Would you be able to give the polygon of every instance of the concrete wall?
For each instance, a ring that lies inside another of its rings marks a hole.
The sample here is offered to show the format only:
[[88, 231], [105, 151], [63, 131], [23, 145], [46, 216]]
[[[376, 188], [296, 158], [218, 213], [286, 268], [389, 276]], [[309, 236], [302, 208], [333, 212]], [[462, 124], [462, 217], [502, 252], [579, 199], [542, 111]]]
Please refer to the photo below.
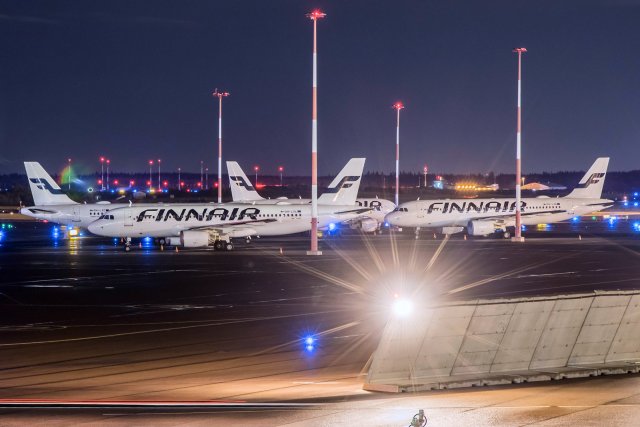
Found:
[[640, 362], [640, 291], [620, 291], [546, 297], [471, 301], [446, 304], [427, 308], [405, 319], [391, 319], [386, 328], [369, 370], [366, 389], [394, 391], [530, 381], [619, 372], [639, 372], [636, 362]]

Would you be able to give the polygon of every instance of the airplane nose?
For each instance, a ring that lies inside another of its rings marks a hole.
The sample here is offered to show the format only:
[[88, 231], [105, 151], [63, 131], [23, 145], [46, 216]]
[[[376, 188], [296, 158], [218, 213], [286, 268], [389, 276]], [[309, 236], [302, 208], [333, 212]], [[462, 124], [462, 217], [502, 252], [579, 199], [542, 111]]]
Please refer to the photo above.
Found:
[[394, 212], [395, 213], [390, 213], [385, 216], [384, 220], [385, 222], [390, 224], [391, 225], [396, 225], [395, 222], [399, 219], [399, 215], [398, 214]]
[[98, 231], [103, 228], [102, 227], [100, 224], [96, 224], [95, 222], [93, 223], [88, 225], [87, 230], [93, 234], [98, 234]]

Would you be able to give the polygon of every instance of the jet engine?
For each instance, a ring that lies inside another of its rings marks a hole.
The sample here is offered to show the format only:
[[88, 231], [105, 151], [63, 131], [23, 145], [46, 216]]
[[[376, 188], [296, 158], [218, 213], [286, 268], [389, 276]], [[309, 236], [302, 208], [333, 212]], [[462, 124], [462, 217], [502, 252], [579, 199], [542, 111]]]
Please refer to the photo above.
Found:
[[363, 218], [359, 223], [359, 225], [363, 232], [369, 233], [374, 232], [378, 229], [378, 221], [374, 219], [370, 218]]
[[493, 234], [498, 230], [504, 229], [499, 225], [498, 225], [493, 221], [470, 221], [467, 227], [468, 234], [474, 236], [487, 236]]
[[209, 245], [209, 233], [206, 231], [182, 231], [180, 234], [180, 241], [183, 247], [205, 247]]

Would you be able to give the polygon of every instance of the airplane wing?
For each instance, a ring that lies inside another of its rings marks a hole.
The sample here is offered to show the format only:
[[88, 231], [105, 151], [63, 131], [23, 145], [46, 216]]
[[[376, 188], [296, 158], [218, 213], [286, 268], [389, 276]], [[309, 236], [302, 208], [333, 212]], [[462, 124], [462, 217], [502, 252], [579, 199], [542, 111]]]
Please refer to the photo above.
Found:
[[343, 211], [335, 212], [335, 214], [345, 214], [352, 213], [359, 214], [363, 214], [371, 212], [373, 210], [370, 208], [359, 208], [355, 209], [347, 210]]
[[275, 218], [266, 218], [264, 219], [252, 219], [244, 221], [238, 221], [215, 225], [210, 225], [198, 226], [187, 229], [190, 230], [200, 230], [204, 231], [209, 230], [213, 230], [222, 231], [229, 230], [240, 227], [245, 227], [249, 226], [254, 227], [270, 223], [276, 222], [278, 220]]
[[[554, 209], [550, 210], [531, 212], [522, 212], [520, 217], [534, 217], [539, 216], [543, 217], [550, 214], [567, 213], [567, 210], [561, 209]], [[478, 218], [476, 221], [498, 221], [511, 220], [515, 221], [515, 214], [509, 214], [507, 215], [502, 215], [487, 217]]]

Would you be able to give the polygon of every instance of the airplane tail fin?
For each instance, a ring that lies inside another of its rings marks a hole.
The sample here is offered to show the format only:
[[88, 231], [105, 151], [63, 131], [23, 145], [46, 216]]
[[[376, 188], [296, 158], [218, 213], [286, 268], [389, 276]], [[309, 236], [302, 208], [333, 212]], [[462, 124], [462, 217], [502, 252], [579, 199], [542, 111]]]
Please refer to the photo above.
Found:
[[243, 201], [253, 201], [264, 200], [264, 198], [260, 196], [251, 183], [238, 163], [234, 161], [228, 161], [226, 162], [232, 195], [232, 199], [234, 202]]
[[335, 178], [328, 187], [318, 199], [318, 204], [331, 205], [355, 205], [361, 181], [365, 162], [366, 158], [352, 158]]
[[57, 184], [54, 179], [50, 176], [38, 162], [24, 162], [25, 167], [31, 191], [35, 205], [54, 205], [77, 204], [66, 195]]
[[583, 198], [600, 199], [602, 194], [603, 187], [607, 170], [609, 161], [609, 157], [602, 157], [597, 159], [580, 181], [577, 187], [568, 195], [565, 197], [572, 198]]

